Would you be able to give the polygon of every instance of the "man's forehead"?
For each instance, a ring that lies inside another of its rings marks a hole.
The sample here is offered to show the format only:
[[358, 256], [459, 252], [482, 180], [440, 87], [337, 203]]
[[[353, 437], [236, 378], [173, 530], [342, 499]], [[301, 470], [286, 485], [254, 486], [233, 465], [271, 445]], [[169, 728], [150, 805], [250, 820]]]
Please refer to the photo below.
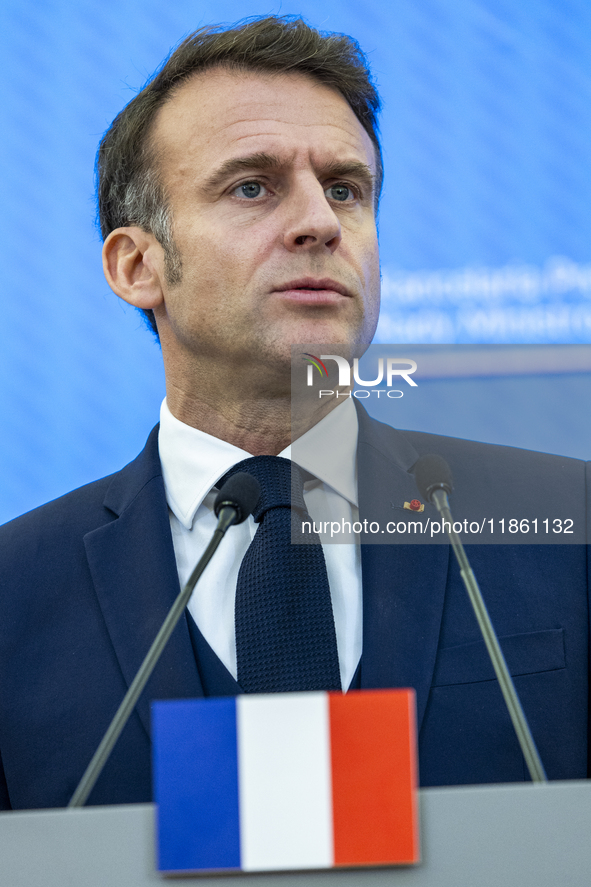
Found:
[[259, 150], [270, 151], [288, 162], [297, 152], [296, 143], [316, 145], [316, 153], [324, 153], [321, 148], [326, 145], [327, 153], [348, 154], [350, 160], [361, 160], [373, 167], [375, 159], [372, 142], [353, 111], [341, 94], [308, 76], [297, 73], [273, 73], [215, 68], [195, 75], [183, 84], [160, 110], [152, 134], [154, 146], [162, 158], [192, 150], [213, 155], [223, 161], [217, 152], [226, 150], [233, 155], [250, 156]]

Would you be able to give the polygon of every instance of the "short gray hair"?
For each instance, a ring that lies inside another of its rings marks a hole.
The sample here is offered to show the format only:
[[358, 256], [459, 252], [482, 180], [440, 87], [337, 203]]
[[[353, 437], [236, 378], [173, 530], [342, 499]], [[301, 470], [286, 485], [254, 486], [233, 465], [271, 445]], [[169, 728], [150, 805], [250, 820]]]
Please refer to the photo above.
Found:
[[[165, 269], [167, 284], [172, 285], [179, 283], [182, 277], [182, 261], [174, 240], [172, 215], [168, 201], [165, 196], [157, 169], [154, 165], [148, 165], [143, 172], [132, 179], [125, 190], [121, 213], [125, 221], [116, 226], [134, 225], [152, 233], [163, 248], [165, 257]], [[150, 309], [146, 318], [149, 322], [151, 329], [157, 334], [153, 313]]]

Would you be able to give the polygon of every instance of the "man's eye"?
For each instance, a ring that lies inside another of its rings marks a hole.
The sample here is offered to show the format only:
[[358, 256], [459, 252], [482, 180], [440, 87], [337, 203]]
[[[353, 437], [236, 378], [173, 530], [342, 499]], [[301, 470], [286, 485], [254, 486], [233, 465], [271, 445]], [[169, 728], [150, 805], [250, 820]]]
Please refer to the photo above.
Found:
[[351, 188], [344, 184], [335, 184], [326, 189], [325, 193], [330, 199], [342, 202], [348, 201], [355, 196]]
[[236, 196], [248, 198], [252, 199], [260, 196], [263, 189], [263, 187], [259, 182], [253, 181], [244, 183], [237, 187], [234, 192]]

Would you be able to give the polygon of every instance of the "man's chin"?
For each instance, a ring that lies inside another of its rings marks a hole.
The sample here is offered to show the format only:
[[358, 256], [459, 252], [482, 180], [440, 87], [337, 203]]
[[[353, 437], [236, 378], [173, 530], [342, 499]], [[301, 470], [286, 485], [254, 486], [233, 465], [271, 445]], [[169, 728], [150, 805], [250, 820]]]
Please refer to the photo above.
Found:
[[368, 348], [372, 337], [363, 325], [321, 321], [283, 324], [277, 326], [272, 331], [268, 326], [265, 334], [260, 335], [249, 354], [248, 363], [254, 356], [261, 372], [260, 383], [266, 380], [265, 389], [268, 385], [288, 383], [292, 373], [308, 355], [335, 354], [341, 356], [351, 363], [354, 358], [360, 358]]
[[300, 344], [317, 348], [325, 346], [340, 346], [344, 348], [349, 348], [352, 356], [364, 353], [373, 338], [373, 331], [366, 329], [364, 325], [356, 325], [321, 323], [307, 323], [291, 327], [282, 338], [283, 342], [288, 343], [289, 347]]

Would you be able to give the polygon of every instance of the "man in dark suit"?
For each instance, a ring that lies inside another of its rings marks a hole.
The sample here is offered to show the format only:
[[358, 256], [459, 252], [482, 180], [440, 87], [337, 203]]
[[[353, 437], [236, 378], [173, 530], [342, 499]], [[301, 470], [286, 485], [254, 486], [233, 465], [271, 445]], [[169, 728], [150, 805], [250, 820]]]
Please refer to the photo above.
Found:
[[[379, 103], [360, 52], [348, 38], [324, 38], [300, 22], [267, 19], [230, 31], [203, 31], [185, 41], [158, 75], [116, 119], [99, 149], [99, 196], [107, 280], [118, 295], [146, 313], [162, 344], [168, 394], [160, 420], [141, 455], [122, 471], [30, 513], [3, 528], [0, 606], [0, 749], [4, 774], [0, 787], [4, 807], [60, 806], [69, 798], [212, 526], [212, 489], [229, 468], [249, 456], [289, 454], [291, 430], [291, 344], [342, 344], [354, 352], [372, 339], [379, 310], [379, 271], [375, 211], [382, 173], [375, 117]], [[523, 763], [446, 545], [355, 545], [325, 551], [342, 687], [414, 686], [417, 691], [422, 782], [432, 784], [524, 779]], [[492, 610], [550, 776], [563, 779], [586, 773], [587, 593], [584, 545], [481, 547], [474, 558]], [[583, 463], [417, 434], [399, 434], [336, 400], [324, 399], [321, 408], [294, 436], [322, 427], [335, 437], [357, 441], [358, 492], [353, 449], [338, 476], [312, 471], [305, 490], [311, 514], [319, 502], [351, 518], [389, 520], [389, 509], [416, 495], [411, 468], [423, 452], [440, 452], [449, 459], [465, 498], [493, 515], [509, 501], [488, 478], [502, 476], [507, 491], [526, 491], [534, 509], [568, 510], [578, 529], [584, 524]], [[255, 526], [236, 527], [203, 579], [92, 793], [90, 803], [140, 802], [150, 799], [149, 700], [240, 692], [232, 615], [236, 578]], [[533, 485], [539, 476], [549, 477], [550, 490]]]

